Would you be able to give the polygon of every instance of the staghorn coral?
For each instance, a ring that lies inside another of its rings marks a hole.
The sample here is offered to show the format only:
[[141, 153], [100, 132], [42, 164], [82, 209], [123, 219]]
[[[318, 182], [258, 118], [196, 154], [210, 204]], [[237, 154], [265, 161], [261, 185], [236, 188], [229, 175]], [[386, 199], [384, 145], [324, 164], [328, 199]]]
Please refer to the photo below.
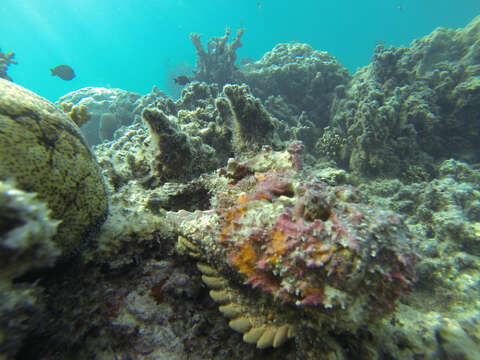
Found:
[[317, 180], [313, 173], [299, 171], [298, 156], [301, 147], [296, 143], [289, 151], [275, 152], [268, 148], [244, 164], [232, 159], [224, 175], [227, 185], [212, 198], [213, 209], [195, 213], [169, 212], [166, 217], [181, 239], [183, 251], [209, 264], [199, 265], [205, 283], [211, 288], [210, 296], [223, 306], [219, 309], [232, 319], [229, 326], [244, 334], [244, 341], [256, 343], [259, 348], [280, 345], [295, 334], [300, 344], [303, 332], [308, 329], [328, 337], [326, 330], [356, 332], [359, 328], [392, 311], [399, 296], [409, 293], [415, 277], [412, 269], [414, 258], [410, 245], [411, 237], [397, 214], [371, 207], [361, 203], [355, 189], [347, 187], [334, 187]]
[[14, 52], [10, 52], [6, 53], [0, 51], [0, 78], [6, 79], [7, 80], [12, 81], [12, 80], [7, 74], [7, 70], [10, 64], [17, 64], [17, 61], [13, 60], [15, 56]]
[[201, 34], [191, 33], [190, 38], [197, 52], [197, 59], [194, 79], [200, 81], [210, 83], [217, 83], [220, 87], [233, 80], [236, 69], [234, 64], [237, 58], [236, 50], [242, 46], [241, 39], [245, 29], [237, 30], [236, 36], [232, 43], [227, 43], [230, 36], [230, 29], [227, 25], [225, 35], [221, 37], [215, 37], [207, 41], [207, 50], [205, 51], [200, 38]]

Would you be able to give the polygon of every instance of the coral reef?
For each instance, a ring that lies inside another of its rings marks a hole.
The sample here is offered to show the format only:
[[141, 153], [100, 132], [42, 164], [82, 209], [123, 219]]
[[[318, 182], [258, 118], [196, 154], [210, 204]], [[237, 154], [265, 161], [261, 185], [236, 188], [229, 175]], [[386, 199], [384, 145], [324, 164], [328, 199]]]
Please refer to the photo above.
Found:
[[7, 74], [7, 70], [10, 64], [17, 64], [17, 62], [13, 59], [15, 56], [14, 52], [11, 52], [5, 53], [0, 50], [0, 78], [6, 79], [7, 80], [12, 81], [12, 80]]
[[37, 95], [7, 80], [0, 79], [0, 90], [2, 94], [0, 105], [0, 180], [14, 179], [17, 187], [26, 191], [38, 193], [38, 200], [44, 201], [52, 212], [51, 217], [61, 221], [54, 239], [63, 251], [69, 252], [86, 243], [87, 240], [104, 220], [107, 210], [106, 193], [98, 166], [77, 126], [51, 103]]
[[[403, 180], [411, 182], [431, 179], [441, 161], [453, 157], [474, 163], [480, 161], [477, 147], [479, 135], [475, 117], [480, 110], [480, 85], [478, 78], [480, 71], [478, 64], [480, 56], [480, 17], [476, 17], [465, 29], [451, 30], [440, 28], [424, 38], [414, 41], [409, 48], [401, 48], [377, 46], [371, 64], [359, 70], [345, 90], [346, 96], [336, 99], [332, 107], [332, 117], [329, 123], [331, 130], [320, 139], [317, 147], [320, 153], [326, 152], [342, 166], [347, 167], [354, 172], [366, 176], [400, 176]], [[333, 131], [339, 138], [330, 136]]]
[[[348, 72], [334, 57], [323, 51], [314, 50], [309, 44], [278, 44], [271, 51], [266, 53], [260, 60], [242, 69], [246, 82], [251, 88], [254, 94], [266, 102], [268, 110], [277, 108], [276, 103], [284, 101], [292, 113], [298, 117], [304, 112], [307, 119], [312, 123], [310, 127], [314, 132], [316, 128], [323, 128], [330, 119], [330, 109], [333, 99], [337, 96], [343, 96], [344, 87], [348, 84], [351, 78]], [[273, 113], [282, 120], [287, 121], [290, 126], [294, 127], [299, 124], [285, 116], [279, 117], [283, 110], [278, 113]]]
[[[432, 181], [406, 185], [397, 180], [384, 180], [362, 185], [358, 188], [369, 195], [369, 202], [375, 205], [394, 209], [406, 217], [405, 221], [410, 230], [418, 234], [414, 241], [418, 263], [416, 267], [419, 280], [408, 304], [394, 315], [403, 329], [393, 337], [408, 339], [409, 345], [402, 349], [389, 350], [398, 358], [409, 358], [407, 354], [415, 351], [427, 353], [429, 358], [476, 358], [480, 350], [478, 343], [478, 318], [480, 303], [477, 292], [480, 281], [480, 249], [478, 245], [479, 231], [480, 190], [479, 186], [480, 172], [461, 162], [454, 160], [447, 160], [441, 164], [438, 177]], [[460, 351], [453, 343], [469, 345]], [[385, 337], [392, 336], [393, 328], [385, 333]]]
[[200, 81], [210, 83], [216, 83], [221, 87], [225, 84], [231, 82], [235, 79], [234, 75], [236, 68], [234, 64], [237, 58], [236, 50], [242, 46], [241, 39], [245, 29], [238, 29], [233, 42], [228, 43], [230, 35], [230, 29], [227, 25], [225, 35], [221, 37], [215, 37], [207, 41], [207, 48], [205, 49], [200, 39], [201, 35], [196, 33], [190, 34], [190, 38], [197, 52], [197, 57], [196, 67], [193, 71], [195, 75], [193, 79]]
[[142, 113], [144, 122], [135, 124], [125, 129], [130, 139], [120, 139], [122, 132], [118, 132], [119, 138], [113, 143], [105, 143], [100, 146], [105, 149], [119, 150], [125, 141], [125, 152], [108, 152], [108, 157], [113, 156], [118, 160], [106, 159], [107, 152], [100, 155], [99, 162], [107, 161], [111, 163], [108, 167], [117, 174], [109, 177], [117, 184], [128, 182], [117, 177], [135, 178], [135, 176], [124, 173], [125, 167], [141, 167], [145, 185], [152, 187], [167, 181], [183, 182], [191, 180], [201, 174], [218, 168], [224, 164], [231, 155], [240, 155], [253, 152], [265, 144], [279, 148], [281, 143], [276, 131], [278, 121], [270, 116], [259, 100], [250, 93], [248, 86], [226, 85], [220, 94], [216, 85], [208, 85], [204, 83], [193, 82], [184, 90], [181, 98], [175, 102], [168, 98], [158, 97], [153, 101], [155, 106], [146, 107]]
[[[260, 60], [235, 69], [228, 36], [212, 40], [204, 51], [197, 35], [192, 38], [203, 56], [224, 65], [224, 75], [190, 82], [175, 102], [156, 88], [145, 97], [115, 89], [84, 88], [61, 99], [57, 107], [86, 108], [94, 115], [82, 128], [92, 125], [98, 144], [93, 147], [108, 194], [108, 218], [86, 247], [74, 245], [75, 256], [59, 257], [58, 234], [64, 223], [49, 219], [42, 183], [52, 192], [75, 179], [97, 178], [96, 168], [87, 176], [77, 175], [70, 160], [68, 169], [57, 167], [56, 146], [66, 135], [78, 158], [86, 148], [73, 121], [27, 91], [10, 107], [11, 87], [6, 90], [8, 105], [0, 104], [2, 124], [27, 124], [8, 132], [0, 165], [2, 178], [16, 178], [16, 169], [5, 166], [20, 161], [24, 143], [31, 148], [30, 166], [22, 165], [30, 177], [46, 167], [46, 174], [25, 192], [38, 191], [37, 197], [14, 188], [11, 182], [0, 181], [0, 224], [13, 231], [0, 233], [1, 245], [14, 234], [26, 235], [4, 254], [14, 254], [3, 262], [0, 350], [5, 357], [19, 359], [190, 359], [306, 360], [397, 359], [401, 360], [474, 359], [480, 357], [480, 300], [480, 198], [477, 139], [479, 17], [463, 30], [439, 29], [405, 49], [377, 47], [371, 64], [351, 76], [332, 56], [303, 44], [280, 44]], [[20, 133], [28, 135], [31, 127], [40, 134], [38, 142], [17, 140]], [[44, 152], [51, 154], [52, 163], [42, 162]], [[71, 205], [82, 210], [88, 205], [81, 202]], [[55, 118], [63, 118], [59, 126], [51, 126]], [[24, 102], [37, 102], [33, 110]]]

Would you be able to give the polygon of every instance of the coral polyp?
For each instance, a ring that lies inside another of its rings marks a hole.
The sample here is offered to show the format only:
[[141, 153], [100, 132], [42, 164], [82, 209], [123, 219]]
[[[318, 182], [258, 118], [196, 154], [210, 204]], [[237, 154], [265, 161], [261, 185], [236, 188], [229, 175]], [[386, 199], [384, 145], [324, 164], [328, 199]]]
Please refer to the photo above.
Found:
[[[257, 318], [255, 329], [265, 325], [258, 318], [268, 318], [265, 314], [270, 313], [277, 320], [294, 328], [303, 324], [294, 318], [297, 312], [308, 312], [311, 318], [303, 323], [329, 320], [337, 330], [346, 329], [353, 330], [365, 323], [393, 311], [397, 299], [411, 290], [415, 277], [412, 268], [414, 256], [410, 247], [411, 236], [399, 216], [393, 212], [375, 208], [361, 202], [361, 196], [354, 187], [331, 186], [317, 178], [313, 172], [300, 170], [298, 153], [294, 156], [289, 152], [275, 152], [267, 148], [247, 163], [232, 159], [221, 177], [227, 185], [215, 195], [213, 202], [214, 208], [207, 211], [191, 213], [169, 213], [168, 217], [181, 236], [203, 251], [201, 257], [219, 271], [212, 279], [204, 270], [204, 281], [212, 290], [211, 296], [215, 301], [232, 307]], [[261, 310], [245, 304], [241, 294], [252, 292], [265, 304]], [[229, 324], [237, 331], [244, 322], [240, 321]]]

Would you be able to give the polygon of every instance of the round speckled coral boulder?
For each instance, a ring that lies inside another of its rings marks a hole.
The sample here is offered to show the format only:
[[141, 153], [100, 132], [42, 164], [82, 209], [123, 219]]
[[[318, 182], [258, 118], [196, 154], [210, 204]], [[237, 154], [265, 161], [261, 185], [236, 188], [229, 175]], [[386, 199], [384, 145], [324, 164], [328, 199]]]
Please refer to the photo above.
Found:
[[29, 192], [36, 192], [38, 199], [47, 203], [52, 212], [50, 216], [61, 221], [54, 240], [64, 252], [70, 252], [82, 244], [105, 219], [107, 208], [106, 190], [96, 162], [77, 126], [50, 102], [34, 93], [6, 80], [0, 79], [0, 180], [13, 179], [17, 187]]

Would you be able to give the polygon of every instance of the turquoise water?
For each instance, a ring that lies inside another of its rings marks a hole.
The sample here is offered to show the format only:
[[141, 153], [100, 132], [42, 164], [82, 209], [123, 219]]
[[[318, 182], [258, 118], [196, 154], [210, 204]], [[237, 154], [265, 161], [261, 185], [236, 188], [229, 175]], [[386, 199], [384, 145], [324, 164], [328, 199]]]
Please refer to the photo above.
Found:
[[[213, 36], [223, 36], [226, 25], [230, 26], [233, 33], [242, 26], [247, 30], [242, 38], [243, 46], [238, 52], [239, 57], [258, 59], [276, 44], [282, 42], [305, 42], [317, 49], [327, 51], [352, 71], [368, 63], [378, 40], [390, 45], [408, 45], [413, 39], [426, 35], [439, 26], [453, 28], [464, 27], [480, 10], [480, 0], [460, 0], [454, 3], [446, 0], [399, 1], [383, 0], [361, 1], [356, 0], [342, 1], [241, 0], [236, 2], [215, 0], [204, 1], [194, 0], [83, 0], [79, 1], [37, 0], [2, 0], [0, 6], [0, 48], [4, 51], [14, 51], [19, 64], [10, 66], [8, 73], [14, 81], [53, 101], [68, 92], [86, 86], [116, 87], [145, 94], [155, 85], [166, 91], [171, 80], [168, 74], [178, 63], [186, 62], [195, 65], [195, 51], [189, 38], [191, 32], [201, 33], [204, 41]], [[69, 82], [50, 75], [49, 69], [59, 64], [68, 64], [75, 69], [77, 77]]]

